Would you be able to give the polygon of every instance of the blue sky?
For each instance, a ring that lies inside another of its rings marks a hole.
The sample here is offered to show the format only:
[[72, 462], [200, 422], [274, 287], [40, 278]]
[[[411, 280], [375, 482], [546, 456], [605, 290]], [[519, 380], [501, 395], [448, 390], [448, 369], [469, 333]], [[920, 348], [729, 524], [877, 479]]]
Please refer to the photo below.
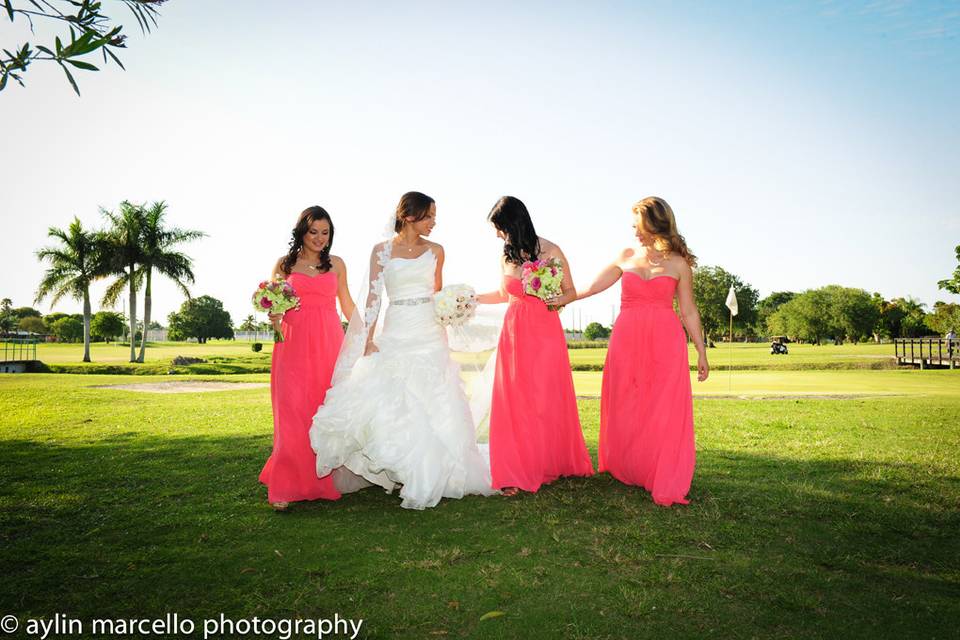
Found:
[[[131, 23], [125, 66], [80, 75], [82, 98], [75, 97], [58, 69], [32, 68], [24, 90], [14, 86], [0, 94], [0, 116], [9, 126], [0, 142], [3, 291], [17, 306], [30, 303], [42, 269], [32, 254], [50, 225], [65, 226], [74, 215], [95, 226], [99, 206], [114, 208], [120, 200], [168, 200], [171, 223], [203, 230], [211, 236], [188, 249], [197, 261], [194, 293], [218, 296], [237, 320], [248, 314], [248, 295], [282, 252], [298, 211], [315, 203], [327, 207], [338, 226], [335, 252], [345, 258], [354, 278], [361, 276], [369, 245], [405, 190], [422, 190], [438, 200], [436, 239], [448, 249], [446, 280], [486, 289], [496, 285], [499, 245], [484, 217], [499, 195], [512, 194], [526, 201], [540, 234], [562, 245], [582, 286], [631, 239], [630, 204], [647, 195], [660, 195], [673, 205], [682, 232], [703, 264], [722, 265], [765, 293], [837, 284], [923, 300], [960, 300], [935, 288], [955, 267], [953, 247], [960, 243], [960, 4], [943, 2], [673, 3], [275, 3], [269, 12], [261, 2], [168, 2], [155, 32], [143, 38]], [[618, 287], [579, 306], [584, 321], [610, 322]], [[172, 286], [158, 285], [154, 307], [161, 321], [183, 301]], [[0, 40], [4, 46], [25, 39], [24, 28], [3, 21]]]

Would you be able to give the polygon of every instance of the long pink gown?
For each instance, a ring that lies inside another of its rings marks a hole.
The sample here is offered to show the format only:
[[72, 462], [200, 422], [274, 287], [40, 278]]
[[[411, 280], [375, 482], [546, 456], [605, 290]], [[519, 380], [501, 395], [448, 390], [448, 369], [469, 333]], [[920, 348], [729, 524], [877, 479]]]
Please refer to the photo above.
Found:
[[525, 294], [518, 278], [505, 276], [510, 299], [499, 341], [490, 418], [490, 449], [492, 484], [494, 488], [516, 487], [531, 492], [561, 476], [590, 476], [594, 471], [582, 434], [566, 343], [558, 312], [549, 311], [542, 300]]
[[611, 336], [602, 380], [601, 419], [599, 446], [599, 470], [608, 472], [624, 483], [641, 486], [650, 492], [655, 503], [668, 506], [674, 503], [686, 504], [695, 464], [695, 448], [691, 388], [686, 337], [679, 319], [672, 306], [678, 280], [669, 276], [659, 276], [646, 280], [633, 272], [624, 272], [622, 279], [621, 309]]
[[318, 479], [316, 472], [316, 459], [308, 434], [316, 410], [323, 402], [330, 383], [344, 334], [336, 308], [337, 273], [328, 272], [314, 276], [294, 272], [287, 278], [300, 299], [300, 309], [287, 311], [281, 324], [285, 340], [274, 345], [271, 370], [271, 393], [274, 421], [274, 437], [273, 450], [260, 473], [259, 481], [268, 486], [268, 500], [273, 503], [320, 499], [335, 500], [340, 497], [330, 474]]

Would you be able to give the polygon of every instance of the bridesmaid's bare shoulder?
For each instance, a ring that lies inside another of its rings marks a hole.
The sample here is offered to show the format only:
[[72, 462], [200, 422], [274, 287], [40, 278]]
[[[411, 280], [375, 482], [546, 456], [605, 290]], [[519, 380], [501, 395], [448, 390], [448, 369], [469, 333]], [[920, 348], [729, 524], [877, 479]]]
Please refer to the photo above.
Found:
[[670, 265], [677, 275], [678, 279], [687, 278], [692, 278], [693, 274], [693, 270], [687, 260], [681, 256], [677, 255], [672, 255], [670, 258]]
[[555, 243], [543, 237], [538, 237], [539, 243], [540, 243], [541, 257], [559, 257], [563, 254], [561, 248]]
[[332, 265], [331, 270], [339, 274], [345, 272], [346, 268], [345, 263], [341, 257], [331, 254], [329, 257]]

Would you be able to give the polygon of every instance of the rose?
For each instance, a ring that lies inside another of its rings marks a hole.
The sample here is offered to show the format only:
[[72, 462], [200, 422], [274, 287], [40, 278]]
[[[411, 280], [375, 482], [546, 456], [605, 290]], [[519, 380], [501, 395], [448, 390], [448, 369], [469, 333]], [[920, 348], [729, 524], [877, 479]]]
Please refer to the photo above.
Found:
[[261, 298], [260, 303], [261, 307], [266, 308], [264, 309], [269, 309], [273, 307], [273, 303], [265, 296]]
[[541, 285], [541, 281], [539, 277], [534, 277], [531, 282], [531, 285], [534, 290], [537, 291], [540, 289]]

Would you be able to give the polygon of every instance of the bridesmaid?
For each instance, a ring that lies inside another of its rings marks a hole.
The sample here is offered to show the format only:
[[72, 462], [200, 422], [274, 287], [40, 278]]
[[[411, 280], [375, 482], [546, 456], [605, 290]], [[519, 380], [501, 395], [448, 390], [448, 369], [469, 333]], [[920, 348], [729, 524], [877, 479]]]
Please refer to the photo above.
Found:
[[578, 299], [583, 299], [607, 289], [622, 277], [621, 309], [611, 335], [602, 381], [599, 471], [608, 471], [621, 482], [644, 487], [658, 505], [685, 504], [693, 475], [695, 459], [692, 401], [686, 336], [672, 304], [676, 296], [682, 321], [698, 352], [698, 381], [707, 380], [709, 370], [699, 317], [692, 290], [692, 268], [697, 262], [679, 233], [671, 207], [661, 198], [648, 197], [633, 205], [635, 235], [640, 245], [622, 250]]
[[525, 205], [517, 198], [505, 196], [498, 201], [488, 216], [504, 246], [501, 261], [503, 277], [500, 291], [477, 296], [480, 303], [509, 303], [499, 340], [489, 430], [492, 486], [509, 496], [521, 490], [532, 492], [561, 476], [587, 476], [593, 473], [591, 459], [586, 449], [579, 419], [566, 341], [558, 314], [538, 298], [524, 293], [520, 278], [523, 262], [556, 257], [563, 265], [562, 295], [550, 302], [559, 307], [577, 298], [567, 261], [560, 247], [537, 235]]
[[334, 236], [334, 227], [330, 216], [322, 207], [312, 206], [302, 211], [293, 231], [288, 254], [280, 259], [273, 268], [273, 277], [285, 278], [293, 287], [300, 300], [300, 308], [283, 314], [269, 316], [275, 327], [286, 339], [274, 345], [271, 370], [271, 393], [274, 421], [273, 451], [260, 473], [259, 481], [268, 486], [268, 501], [275, 510], [286, 510], [292, 501], [320, 499], [337, 500], [340, 496], [331, 474], [318, 479], [316, 473], [316, 460], [308, 435], [313, 415], [324, 400], [344, 335], [334, 299], [339, 299], [341, 310], [349, 318], [355, 307], [347, 286], [346, 268], [342, 259], [330, 254]]

